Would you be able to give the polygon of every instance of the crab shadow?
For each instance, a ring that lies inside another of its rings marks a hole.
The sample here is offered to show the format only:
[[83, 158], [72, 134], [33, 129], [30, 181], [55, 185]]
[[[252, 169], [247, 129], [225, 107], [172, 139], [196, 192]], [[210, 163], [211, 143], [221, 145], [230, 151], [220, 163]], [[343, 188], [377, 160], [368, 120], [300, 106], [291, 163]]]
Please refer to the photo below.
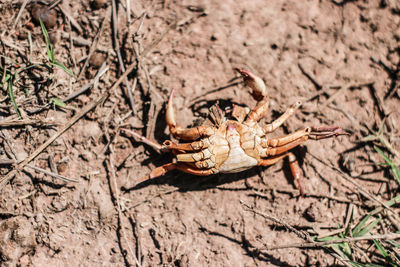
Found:
[[[206, 176], [198, 176], [182, 172], [175, 170], [168, 172], [163, 176], [158, 177], [141, 182], [135, 185], [136, 186], [121, 188], [126, 192], [138, 190], [154, 184], [165, 184], [176, 187], [182, 192], [193, 191], [203, 191], [209, 189], [214, 189], [221, 185], [229, 184], [257, 176], [261, 176], [260, 172], [268, 171], [271, 166], [264, 167], [256, 167], [237, 173], [222, 173]], [[282, 165], [282, 170], [287, 182], [295, 188], [294, 180], [289, 167], [289, 163], [285, 158]], [[151, 160], [155, 165], [159, 166], [172, 161], [173, 156], [157, 155]], [[300, 167], [302, 166], [303, 158], [306, 153], [306, 147], [300, 147], [292, 150], [298, 159]], [[236, 191], [251, 190], [246, 186], [238, 188], [228, 188], [230, 187], [219, 188], [222, 190]], [[150, 159], [143, 162], [144, 166], [150, 163]]]

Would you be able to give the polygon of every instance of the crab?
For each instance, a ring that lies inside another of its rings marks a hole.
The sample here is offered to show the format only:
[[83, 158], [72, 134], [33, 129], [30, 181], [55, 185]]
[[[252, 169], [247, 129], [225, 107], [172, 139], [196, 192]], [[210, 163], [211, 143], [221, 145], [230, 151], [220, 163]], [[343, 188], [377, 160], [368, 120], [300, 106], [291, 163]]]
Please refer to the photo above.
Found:
[[246, 85], [252, 89], [252, 97], [258, 101], [255, 107], [251, 110], [235, 105], [232, 112], [232, 118], [228, 119], [218, 106], [212, 106], [210, 116], [215, 124], [211, 126], [200, 126], [186, 129], [177, 124], [173, 103], [174, 95], [174, 90], [171, 92], [166, 110], [166, 122], [173, 136], [185, 142], [179, 143], [168, 140], [163, 143], [160, 150], [173, 152], [176, 157], [175, 162], [168, 163], [154, 169], [146, 176], [141, 179], [138, 183], [161, 176], [167, 172], [176, 169], [194, 175], [205, 176], [220, 173], [237, 173], [258, 166], [266, 166], [274, 164], [284, 158], [288, 158], [294, 181], [303, 196], [304, 191], [300, 181], [301, 176], [299, 164], [291, 150], [309, 139], [319, 140], [345, 134], [341, 127], [308, 127], [279, 138], [269, 138], [268, 134], [274, 131], [284, 123], [300, 107], [301, 103], [297, 102], [288, 108], [279, 118], [268, 124], [260, 125], [259, 121], [267, 114], [269, 102], [266, 86], [262, 79], [251, 72], [240, 68], [234, 68], [242, 76]]

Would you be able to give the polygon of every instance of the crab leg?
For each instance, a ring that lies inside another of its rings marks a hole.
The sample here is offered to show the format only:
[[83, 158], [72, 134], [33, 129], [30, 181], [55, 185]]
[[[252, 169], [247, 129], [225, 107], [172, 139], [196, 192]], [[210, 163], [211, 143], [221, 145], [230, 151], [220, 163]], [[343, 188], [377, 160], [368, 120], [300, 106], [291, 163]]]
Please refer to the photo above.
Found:
[[208, 143], [202, 140], [189, 143], [175, 143], [169, 140], [168, 140], [164, 142], [161, 148], [161, 150], [170, 150], [189, 151], [195, 151], [208, 147]]
[[243, 78], [246, 85], [252, 89], [252, 95], [254, 99], [258, 100], [257, 104], [250, 112], [247, 116], [245, 123], [251, 126], [258, 122], [262, 118], [266, 116], [269, 104], [269, 98], [265, 84], [261, 78], [250, 72], [250, 71], [238, 68], [234, 69], [241, 74]]
[[183, 140], [189, 141], [193, 141], [202, 137], [207, 137], [212, 135], [215, 131], [214, 127], [206, 126], [200, 126], [186, 129], [178, 125], [177, 126], [173, 104], [174, 90], [172, 90], [169, 99], [167, 106], [166, 115], [166, 121], [169, 127], [172, 134], [176, 137]]
[[139, 180], [137, 183], [138, 184], [150, 179], [152, 179], [163, 175], [169, 171], [176, 169], [177, 169], [183, 172], [195, 175], [201, 176], [205, 176], [217, 173], [219, 172], [215, 168], [205, 169], [198, 169], [187, 164], [181, 163], [168, 163], [163, 165], [152, 170], [149, 175], [147, 175]]
[[294, 114], [297, 109], [301, 106], [301, 102], [299, 101], [294, 104], [288, 109], [277, 119], [271, 123], [266, 125], [263, 127], [263, 131], [266, 133], [268, 133], [272, 132], [283, 124], [290, 116]]
[[280, 138], [272, 139], [266, 139], [262, 140], [261, 145], [261, 146], [265, 148], [274, 147], [279, 147], [285, 145], [294, 141], [304, 136], [309, 136], [311, 131], [311, 128], [310, 127], [300, 130], [297, 131], [291, 134], [284, 136]]
[[280, 138], [272, 139], [265, 139], [261, 141], [261, 145], [263, 148], [278, 147], [282, 147], [291, 143], [299, 139], [299, 138], [308, 137], [304, 141], [308, 138], [315, 140], [318, 140], [332, 137], [342, 135], [347, 135], [347, 133], [343, 132], [342, 128], [338, 127], [307, 127], [307, 128], [300, 130], [286, 136]]
[[335, 136], [344, 135], [349, 135], [349, 133], [344, 132], [342, 128], [340, 127], [332, 126], [334, 127], [311, 127], [311, 130], [309, 138], [311, 139], [318, 140], [328, 138]]
[[297, 160], [295, 156], [292, 152], [287, 152], [287, 153], [270, 158], [266, 159], [262, 159], [259, 163], [259, 165], [263, 166], [267, 166], [275, 164], [275, 163], [284, 158], [287, 157], [289, 161], [289, 164], [292, 176], [293, 176], [294, 180], [295, 183], [300, 192], [300, 195], [303, 196], [304, 194], [304, 190], [301, 181], [302, 176], [300, 167]]
[[265, 148], [264, 152], [263, 150], [261, 156], [261, 157], [265, 157], [279, 155], [286, 152], [299, 145], [305, 142], [309, 137], [310, 136], [305, 135], [286, 144], [281, 146], [269, 148]]

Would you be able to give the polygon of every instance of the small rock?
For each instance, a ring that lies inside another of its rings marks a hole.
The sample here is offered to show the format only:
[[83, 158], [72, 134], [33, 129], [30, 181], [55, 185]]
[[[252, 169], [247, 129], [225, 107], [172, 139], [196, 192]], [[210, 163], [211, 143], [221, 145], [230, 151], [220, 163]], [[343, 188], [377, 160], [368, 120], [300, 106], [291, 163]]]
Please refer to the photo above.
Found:
[[91, 4], [92, 4], [93, 9], [97, 10], [103, 7], [104, 7], [107, 2], [107, 0], [93, 0]]
[[95, 52], [90, 58], [89, 62], [90, 66], [94, 67], [95, 68], [100, 68], [102, 64], [103, 64], [106, 59], [106, 55], [103, 53]]
[[47, 6], [36, 3], [32, 5], [31, 11], [31, 15], [34, 22], [40, 25], [40, 19], [42, 20], [46, 28], [49, 29], [55, 27], [57, 23], [57, 12], [53, 9], [48, 9], [48, 7]]
[[319, 208], [313, 202], [304, 212], [304, 214], [303, 214], [306, 219], [311, 222], [316, 222], [316, 221], [321, 219], [320, 216], [321, 214]]

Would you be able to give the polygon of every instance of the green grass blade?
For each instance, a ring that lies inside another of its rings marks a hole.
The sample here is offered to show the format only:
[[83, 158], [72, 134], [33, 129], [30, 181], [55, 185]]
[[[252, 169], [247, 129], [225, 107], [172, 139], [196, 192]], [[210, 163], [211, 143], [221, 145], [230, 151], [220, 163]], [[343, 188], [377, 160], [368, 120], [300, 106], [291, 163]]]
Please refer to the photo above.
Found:
[[366, 215], [357, 225], [354, 229], [353, 228], [352, 235], [353, 237], [358, 236], [358, 234], [364, 226], [365, 225], [367, 221], [371, 216], [370, 214]]
[[374, 239], [373, 241], [375, 244], [378, 250], [379, 250], [383, 257], [387, 258], [388, 256], [389, 258], [389, 254], [386, 251], [382, 245], [379, 241]]
[[50, 62], [53, 63], [54, 63], [54, 49], [51, 44], [50, 41], [49, 36], [44, 24], [40, 18], [40, 25], [45, 38], [47, 54]]
[[386, 156], [386, 155], [379, 147], [375, 146], [374, 145], [374, 149], [381, 155], [381, 158], [382, 156], [388, 165], [393, 164], [393, 163], [390, 159], [390, 158]]
[[353, 236], [356, 237], [360, 237], [365, 235], [371, 231], [381, 220], [381, 218], [379, 218], [377, 219], [365, 227], [359, 232], [355, 235]]
[[397, 165], [394, 164], [390, 167], [392, 167], [392, 170], [396, 179], [400, 186], [400, 171]]
[[51, 102], [54, 106], [63, 107], [63, 108], [66, 107], [66, 103], [61, 100], [57, 98], [53, 98], [52, 97]]
[[[400, 195], [397, 195], [397, 196], [386, 202], [385, 201], [385, 206], [390, 207], [398, 203], [400, 203]], [[381, 207], [379, 207], [375, 209], [371, 212], [368, 214], [371, 216], [375, 215], [381, 212], [384, 209]]]
[[397, 181], [400, 185], [400, 171], [398, 167], [383, 151], [376, 146], [374, 146], [375, 149], [381, 156], [385, 161], [388, 166], [390, 166]]
[[373, 241], [375, 244], [377, 248], [384, 258], [386, 259], [387, 263], [391, 263], [389, 264], [393, 266], [396, 267], [396, 265], [393, 261], [389, 254], [378, 240], [373, 240]]
[[73, 77], [74, 76], [73, 72], [61, 63], [60, 63], [56, 61], [52, 63], [51, 64], [53, 65], [60, 68], [66, 72], [68, 74]]
[[13, 76], [11, 75], [6, 75], [5, 81], [7, 81], [7, 88], [10, 99], [15, 110], [18, 115], [19, 118], [22, 118], [19, 110], [18, 107], [17, 103], [16, 103], [14, 94], [13, 89]]

